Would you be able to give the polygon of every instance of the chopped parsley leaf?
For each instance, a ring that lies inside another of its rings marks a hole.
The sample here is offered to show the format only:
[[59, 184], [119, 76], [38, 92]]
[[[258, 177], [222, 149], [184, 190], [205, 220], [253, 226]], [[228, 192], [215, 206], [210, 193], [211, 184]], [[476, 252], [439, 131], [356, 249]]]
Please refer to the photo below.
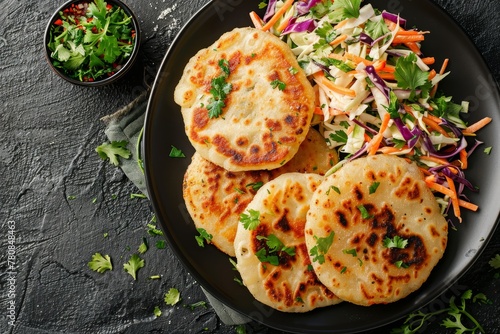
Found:
[[380, 184], [380, 182], [374, 182], [370, 185], [369, 190], [369, 194], [371, 194], [375, 193]]
[[137, 254], [133, 254], [129, 260], [128, 262], [123, 265], [125, 271], [130, 274], [133, 278], [135, 281], [136, 279], [137, 272], [140, 268], [144, 267], [144, 260], [140, 258]]
[[260, 221], [260, 212], [256, 210], [250, 209], [246, 211], [249, 213], [244, 213], [240, 214], [240, 222], [243, 223], [244, 228], [248, 230], [253, 230], [259, 225]]
[[112, 270], [112, 264], [111, 259], [109, 255], [103, 255], [99, 253], [92, 254], [92, 258], [90, 262], [88, 262], [88, 267], [94, 271], [98, 272], [99, 273], [103, 273], [108, 270]]
[[171, 146], [171, 150], [169, 154], [169, 157], [176, 158], [184, 158], [185, 156], [185, 154], [179, 149], [172, 145]]
[[110, 143], [104, 143], [98, 146], [95, 150], [98, 154], [101, 159], [105, 160], [109, 159], [110, 163], [116, 166], [120, 166], [119, 157], [126, 159], [130, 158], [131, 152], [127, 148], [128, 142], [124, 140], [122, 141], [113, 141]]
[[276, 79], [271, 82], [272, 89], [273, 88], [277, 88], [282, 91], [285, 90], [286, 86], [287, 85], [283, 82], [277, 79]]
[[225, 106], [225, 100], [227, 96], [231, 91], [233, 87], [231, 83], [225, 82], [230, 73], [229, 65], [228, 61], [224, 59], [220, 59], [218, 64], [221, 69], [223, 73], [221, 76], [213, 78], [211, 81], [211, 87], [210, 92], [212, 95], [207, 106], [209, 118], [218, 118], [222, 114], [222, 110]]
[[360, 212], [363, 219], [368, 219], [373, 217], [363, 205], [361, 205], [357, 206], [357, 208]]
[[160, 310], [159, 306], [155, 306], [153, 312], [156, 317], [160, 317], [162, 313], [161, 308]]
[[165, 294], [164, 299], [165, 303], [172, 306], [176, 304], [180, 301], [180, 293], [178, 289], [174, 288], [170, 288], [168, 292]]
[[263, 185], [264, 183], [261, 181], [258, 182], [250, 183], [246, 185], [246, 187], [250, 187], [255, 191], [259, 190]]
[[204, 247], [205, 243], [210, 244], [213, 237], [214, 236], [210, 234], [203, 228], [197, 228], [198, 233], [199, 231], [199, 236], [195, 236], [195, 238], [197, 242], [200, 247]]
[[323, 237], [319, 238], [317, 236], [313, 236], [316, 241], [316, 245], [310, 249], [310, 256], [312, 257], [312, 261], [315, 262], [317, 261], [319, 264], [323, 264], [325, 262], [324, 253], [325, 255], [328, 251], [333, 242], [334, 237], [335, 233], [332, 231], [327, 237]]
[[408, 240], [407, 240], [396, 235], [392, 239], [388, 237], [385, 237], [383, 241], [383, 243], [384, 247], [389, 248], [395, 248], [404, 249], [408, 244]]

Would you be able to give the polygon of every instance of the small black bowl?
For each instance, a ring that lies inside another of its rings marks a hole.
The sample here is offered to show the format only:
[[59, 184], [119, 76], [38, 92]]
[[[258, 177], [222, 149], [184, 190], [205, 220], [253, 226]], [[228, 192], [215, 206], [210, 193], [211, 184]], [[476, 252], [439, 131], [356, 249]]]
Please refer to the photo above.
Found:
[[111, 74], [107, 74], [92, 81], [83, 81], [71, 77], [62, 69], [55, 66], [54, 63], [55, 59], [51, 57], [52, 52], [49, 47], [51, 36], [51, 30], [57, 20], [61, 18], [60, 13], [74, 5], [85, 3], [93, 3], [93, 0], [72, 0], [65, 3], [57, 9], [50, 19], [46, 28], [44, 36], [44, 41], [45, 57], [53, 71], [59, 76], [69, 82], [80, 86], [97, 87], [113, 83], [124, 76], [130, 69], [133, 65], [138, 55], [141, 37], [141, 34], [138, 20], [136, 16], [128, 6], [119, 0], [104, 0], [108, 5], [121, 7], [126, 15], [131, 17], [132, 26], [135, 33], [135, 37], [133, 40], [133, 49], [129, 56], [121, 63], [116, 71]]

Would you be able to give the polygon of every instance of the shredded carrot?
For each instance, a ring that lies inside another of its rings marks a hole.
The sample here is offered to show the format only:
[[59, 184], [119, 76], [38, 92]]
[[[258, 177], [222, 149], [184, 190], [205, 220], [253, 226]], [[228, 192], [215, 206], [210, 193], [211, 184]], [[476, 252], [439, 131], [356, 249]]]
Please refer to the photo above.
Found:
[[465, 201], [461, 199], [458, 200], [460, 206], [464, 208], [468, 209], [472, 211], [477, 211], [479, 207], [475, 204]]
[[[433, 57], [425, 57], [421, 59], [423, 63], [427, 65], [431, 65], [435, 63], [435, 58]], [[442, 72], [441, 74], [443, 74]]]
[[386, 64], [384, 68], [383, 69], [384, 72], [394, 73], [396, 69], [395, 66]]
[[419, 167], [420, 171], [425, 175], [430, 176], [428, 175], [432, 175], [431, 172], [430, 172], [426, 169], [422, 167]]
[[422, 53], [420, 48], [418, 44], [415, 42], [405, 42], [407, 43], [402, 43], [406, 46], [413, 52], [418, 55], [420, 55]]
[[425, 39], [424, 35], [416, 34], [418, 35], [396, 35], [393, 40], [392, 43], [393, 44], [398, 44], [410, 42], [417, 42], [422, 41]]
[[[439, 74], [444, 74], [448, 65], [449, 59], [447, 58], [445, 59], [444, 60], [440, 70]], [[436, 83], [430, 92], [430, 96], [433, 97], [434, 97], [437, 91], [438, 85], [438, 83]]]
[[258, 29], [262, 29], [262, 21], [261, 19], [255, 11], [253, 11], [249, 13], [251, 20], [254, 25], [254, 27]]
[[345, 56], [345, 58], [354, 62], [358, 64], [359, 63], [363, 63], [367, 66], [369, 65], [373, 65], [373, 61], [371, 61], [369, 60], [353, 54], [351, 53], [347, 53], [346, 51]]
[[448, 188], [440, 184], [433, 181], [428, 180], [428, 178], [425, 179], [426, 184], [429, 188], [448, 196], [451, 198], [452, 197], [456, 195]]
[[323, 116], [324, 115], [323, 110], [323, 109], [317, 106], [316, 106], [314, 110], [314, 114], [315, 114]]
[[318, 72], [313, 75], [313, 76], [316, 81], [322, 84], [333, 91], [338, 93], [352, 97], [356, 97], [356, 93], [354, 90], [337, 85], [333, 82], [328, 79], [324, 76], [323, 72]]
[[277, 31], [280, 32], [281, 32], [287, 27], [290, 20], [290, 18], [283, 20], [277, 28]]
[[279, 18], [283, 16], [287, 10], [291, 7], [295, 0], [287, 0], [279, 10], [275, 12], [275, 13], [270, 19], [261, 29], [264, 31], [271, 29], [274, 25], [279, 19]]
[[366, 142], [370, 142], [372, 138], [365, 132], [364, 135], [364, 141]]
[[376, 71], [380, 71], [384, 70], [384, 67], [385, 69], [387, 63], [386, 62], [385, 60], [377, 60], [373, 65], [373, 66]]
[[396, 35], [422, 35], [426, 33], [426, 32], [414, 30], [406, 30], [402, 28], [401, 28], [397, 31]]
[[449, 135], [438, 123], [434, 122], [435, 121], [430, 118], [425, 116], [422, 119], [422, 120], [427, 126], [433, 130], [438, 132], [441, 134], [446, 137], [449, 137]]
[[348, 20], [349, 19], [344, 19], [344, 20], [335, 25], [334, 29], [337, 30], [341, 28], [346, 24], [347, 24]]
[[464, 170], [468, 168], [468, 155], [466, 150], [464, 149], [459, 152], [460, 162], [461, 168]]
[[446, 176], [445, 177], [446, 179], [449, 187], [451, 191], [452, 191], [454, 195], [450, 196], [454, 213], [454, 215], [458, 218], [459, 222], [462, 222], [458, 197], [456, 190], [455, 185], [453, 181], [450, 177]]
[[438, 124], [442, 122], [441, 118], [440, 118], [429, 113], [428, 113], [425, 117], [433, 121]]
[[491, 122], [493, 120], [489, 117], [486, 117], [469, 126], [465, 129], [463, 131], [464, 134], [472, 134], [476, 132]]
[[377, 72], [377, 73], [381, 79], [388, 80], [395, 80], [395, 76], [394, 73], [381, 72]]
[[379, 131], [371, 140], [369, 144], [368, 154], [370, 155], [374, 155], [378, 149], [381, 143], [383, 138], [383, 134], [387, 128], [390, 120], [390, 114], [386, 113], [383, 118]]
[[428, 79], [428, 80], [432, 80], [436, 75], [437, 74], [435, 70], [433, 69], [429, 72]]
[[329, 43], [331, 46], [335, 46], [346, 40], [348, 36], [344, 34], [342, 34], [340, 35], [333, 40], [333, 41]]

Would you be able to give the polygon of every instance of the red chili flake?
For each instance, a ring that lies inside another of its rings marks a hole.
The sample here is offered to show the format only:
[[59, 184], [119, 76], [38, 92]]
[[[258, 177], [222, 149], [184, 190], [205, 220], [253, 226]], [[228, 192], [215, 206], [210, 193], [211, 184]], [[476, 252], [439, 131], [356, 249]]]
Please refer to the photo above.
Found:
[[54, 24], [59, 26], [63, 25], [63, 23], [61, 19], [57, 19], [54, 23]]
[[107, 4], [106, 7], [107, 10], [111, 10], [112, 9], [112, 5], [111, 4]]

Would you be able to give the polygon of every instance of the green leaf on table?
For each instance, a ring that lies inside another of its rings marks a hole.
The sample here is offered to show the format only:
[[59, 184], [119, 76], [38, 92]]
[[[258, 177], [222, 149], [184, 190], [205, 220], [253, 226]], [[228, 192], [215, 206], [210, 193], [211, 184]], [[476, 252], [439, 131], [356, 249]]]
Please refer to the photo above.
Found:
[[131, 152], [126, 148], [128, 142], [124, 140], [122, 141], [113, 141], [110, 143], [104, 143], [95, 149], [98, 154], [103, 161], [109, 159], [110, 163], [116, 166], [120, 165], [119, 157], [126, 159], [130, 158]]
[[112, 264], [111, 259], [109, 255], [103, 255], [99, 253], [92, 254], [92, 258], [90, 262], [88, 262], [88, 267], [93, 270], [99, 273], [103, 273], [108, 270], [112, 270]]
[[133, 254], [127, 263], [124, 264], [124, 270], [132, 276], [135, 281], [136, 279], [137, 272], [140, 268], [144, 267], [144, 260], [140, 258], [137, 254]]
[[165, 303], [172, 306], [176, 304], [180, 301], [180, 292], [175, 288], [170, 288], [168, 292], [165, 294], [164, 299]]

